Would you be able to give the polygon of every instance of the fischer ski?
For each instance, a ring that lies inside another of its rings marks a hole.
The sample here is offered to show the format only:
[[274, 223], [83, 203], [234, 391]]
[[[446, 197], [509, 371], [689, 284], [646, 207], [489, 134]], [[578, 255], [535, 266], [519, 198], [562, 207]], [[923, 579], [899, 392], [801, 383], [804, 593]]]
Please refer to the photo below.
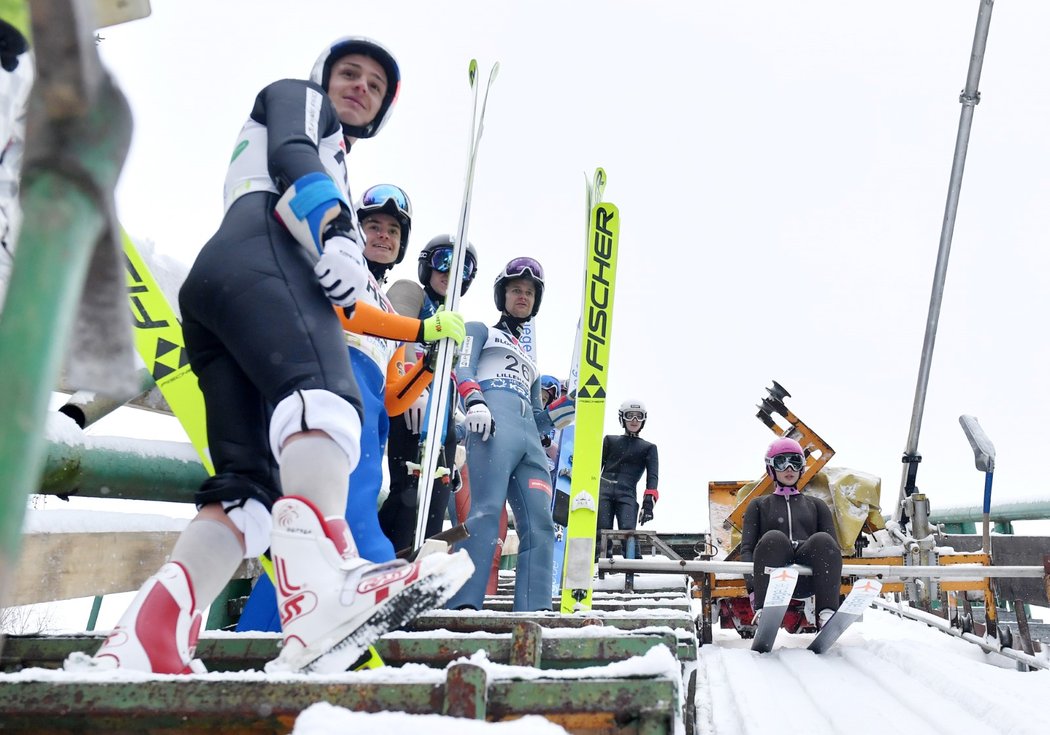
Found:
[[828, 650], [850, 625], [860, 619], [864, 612], [881, 592], [881, 583], [873, 579], [862, 579], [855, 582], [845, 600], [829, 621], [818, 633], [807, 649], [819, 654]]
[[750, 650], [765, 654], [771, 650], [791, 600], [798, 578], [798, 570], [787, 567], [770, 570], [768, 583], [755, 636]]
[[[619, 229], [619, 211], [614, 204], [596, 202], [589, 212], [584, 291], [579, 348], [575, 426], [568, 524], [565, 535], [565, 548], [560, 610], [564, 613], [591, 609], [602, 449], [611, 339]], [[604, 186], [604, 171], [600, 180]]]
[[[553, 440], [559, 448], [552, 495], [552, 516], [556, 525], [552, 577], [553, 596], [560, 596], [565, 556], [565, 542], [571, 484], [575, 429], [575, 425], [571, 424], [563, 429], [556, 430]], [[584, 240], [590, 240], [590, 214], [595, 204], [602, 200], [606, 177], [604, 170], [599, 167], [594, 172], [593, 179], [588, 180], [585, 174], [586, 197]], [[577, 323], [573, 353], [565, 389], [568, 395], [575, 395], [578, 386], [580, 345], [582, 329], [582, 300], [581, 313]]]
[[197, 377], [190, 368], [180, 321], [177, 315], [127, 232], [122, 229], [121, 234], [125, 263], [129, 301], [133, 317], [135, 346], [166, 401], [188, 436], [209, 475], [214, 473], [208, 446], [204, 400], [199, 388]]
[[[456, 344], [448, 338], [437, 343], [432, 391], [421, 440], [420, 471], [417, 490], [418, 494], [415, 546], [420, 547], [424, 540], [438, 456], [442, 439], [442, 430], [451, 399], [449, 385]], [[451, 311], [458, 310], [465, 258], [471, 199], [478, 148], [484, 129], [484, 120], [490, 90], [499, 70], [499, 62], [494, 63], [491, 68], [479, 116], [477, 112], [478, 95], [477, 60], [471, 59], [468, 69], [468, 78], [472, 93], [472, 115], [463, 200], [454, 246], [448, 287], [445, 298], [445, 308]]]

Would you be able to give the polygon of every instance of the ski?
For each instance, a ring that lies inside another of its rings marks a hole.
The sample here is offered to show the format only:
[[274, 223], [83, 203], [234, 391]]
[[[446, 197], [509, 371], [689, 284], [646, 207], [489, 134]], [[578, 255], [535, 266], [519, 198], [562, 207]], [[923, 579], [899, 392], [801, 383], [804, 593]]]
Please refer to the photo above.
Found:
[[[574, 446], [575, 426], [571, 425], [556, 431], [553, 441], [557, 442], [559, 448], [552, 495], [552, 514], [556, 527], [552, 575], [553, 595], [558, 596], [561, 590], [565, 553], [565, 539], [572, 472], [572, 458]], [[590, 180], [585, 177], [586, 195], [585, 224], [584, 234], [585, 240], [589, 240], [590, 230], [590, 214], [595, 204], [602, 199], [606, 177], [604, 169], [598, 167]], [[582, 331], [582, 308], [583, 302], [581, 297], [581, 310], [575, 335], [574, 348], [565, 390], [568, 395], [574, 395], [578, 387], [580, 339]]]
[[790, 602], [797, 582], [798, 572], [794, 569], [786, 567], [771, 570], [756, 633], [750, 650], [762, 653], [769, 652], [772, 648]]
[[133, 318], [135, 346], [166, 401], [188, 436], [209, 474], [214, 473], [208, 448], [204, 400], [199, 388], [197, 378], [190, 368], [180, 321], [177, 315], [127, 232], [122, 230], [121, 234], [127, 279], [128, 296]]
[[[432, 489], [442, 437], [441, 427], [447, 414], [450, 400], [449, 384], [456, 344], [448, 338], [437, 342], [432, 393], [426, 417], [421, 448], [415, 547], [421, 546], [425, 537], [425, 528], [431, 500]], [[466, 252], [467, 234], [477, 152], [484, 128], [484, 121], [490, 90], [499, 70], [499, 62], [494, 63], [491, 68], [479, 116], [477, 112], [478, 93], [477, 60], [471, 59], [468, 69], [468, 78], [472, 93], [472, 119], [463, 199], [452, 258], [448, 288], [445, 299], [445, 308], [453, 312], [458, 309]]]
[[612, 203], [596, 202], [589, 212], [584, 291], [577, 377], [575, 425], [568, 523], [565, 534], [565, 547], [560, 609], [564, 613], [591, 609], [597, 526], [597, 510], [600, 488], [601, 454], [604, 431], [605, 404], [609, 374], [609, 365], [619, 228], [619, 211]]
[[826, 625], [822, 628], [807, 649], [819, 654], [828, 650], [850, 625], [860, 619], [864, 612], [881, 592], [881, 583], [873, 579], [862, 579], [855, 582], [845, 600]]

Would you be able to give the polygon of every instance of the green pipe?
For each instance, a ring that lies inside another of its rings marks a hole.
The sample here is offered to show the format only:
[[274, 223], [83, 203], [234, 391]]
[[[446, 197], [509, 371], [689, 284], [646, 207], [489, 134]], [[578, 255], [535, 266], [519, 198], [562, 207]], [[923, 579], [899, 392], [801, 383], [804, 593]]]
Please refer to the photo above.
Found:
[[113, 398], [94, 391], [77, 391], [72, 394], [64, 405], [57, 410], [71, 418], [82, 428], [86, 428], [130, 402], [142, 399], [147, 394], [156, 387], [155, 380], [147, 368], [141, 367], [136, 372], [135, 377], [137, 389], [134, 395]]
[[24, 226], [15, 255], [11, 279], [0, 323], [0, 395], [5, 396], [5, 413], [0, 429], [0, 500], [0, 591], [5, 587], [18, 557], [26, 497], [36, 490], [44, 466], [46, 446], [43, 430], [52, 387], [56, 384], [91, 253], [104, 230], [105, 220], [95, 201], [78, 186], [49, 171], [28, 172], [23, 182]]
[[[996, 523], [1029, 520], [1043, 520], [1050, 519], [1050, 501], [1034, 501], [998, 502], [990, 509], [989, 516], [991, 521]], [[945, 508], [935, 511], [931, 511], [929, 519], [931, 523], [973, 523], [982, 522], [984, 517], [982, 505], [968, 507]]]
[[48, 446], [42, 481], [34, 492], [53, 495], [179, 502], [192, 502], [194, 492], [208, 476], [191, 445], [136, 439], [110, 439], [85, 436], [82, 442], [52, 441]]

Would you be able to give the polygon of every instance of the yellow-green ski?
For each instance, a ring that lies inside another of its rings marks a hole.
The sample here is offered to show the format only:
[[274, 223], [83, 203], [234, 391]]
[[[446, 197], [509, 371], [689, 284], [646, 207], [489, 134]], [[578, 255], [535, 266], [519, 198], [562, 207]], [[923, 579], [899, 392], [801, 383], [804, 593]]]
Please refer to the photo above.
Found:
[[591, 609], [602, 448], [605, 406], [608, 378], [619, 225], [619, 213], [616, 205], [598, 201], [591, 209], [588, 231], [587, 258], [576, 403], [575, 438], [561, 598], [561, 612]]
[[135, 345], [171, 410], [186, 432], [209, 474], [214, 474], [207, 439], [205, 406], [196, 376], [189, 366], [181, 325], [175, 312], [127, 233], [122, 231], [129, 300], [133, 316]]

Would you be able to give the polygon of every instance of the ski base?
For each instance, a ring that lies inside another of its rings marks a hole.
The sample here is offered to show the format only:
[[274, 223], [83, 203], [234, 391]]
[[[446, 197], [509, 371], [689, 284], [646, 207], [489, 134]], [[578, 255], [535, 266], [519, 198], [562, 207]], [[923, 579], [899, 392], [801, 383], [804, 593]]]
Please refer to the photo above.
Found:
[[850, 625], [860, 619], [864, 612], [881, 592], [881, 583], [872, 579], [862, 579], [854, 583], [851, 590], [842, 604], [829, 621], [820, 631], [808, 647], [809, 650], [819, 654], [828, 650]]
[[798, 574], [797, 570], [785, 567], [772, 570], [769, 575], [769, 582], [766, 592], [756, 633], [750, 650], [761, 653], [769, 652], [772, 648], [790, 602], [797, 582]]

